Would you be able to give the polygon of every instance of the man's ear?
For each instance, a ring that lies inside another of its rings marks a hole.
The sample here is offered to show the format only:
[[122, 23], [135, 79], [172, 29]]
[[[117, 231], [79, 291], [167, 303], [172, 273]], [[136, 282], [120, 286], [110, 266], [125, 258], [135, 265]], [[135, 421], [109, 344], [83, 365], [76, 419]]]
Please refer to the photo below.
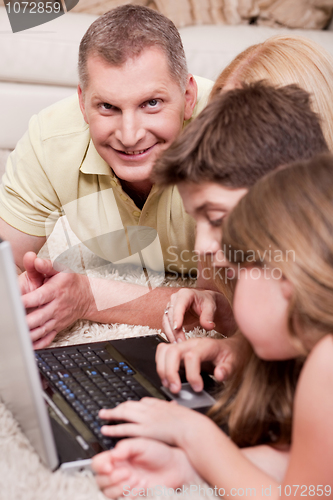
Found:
[[282, 293], [284, 298], [289, 301], [291, 298], [294, 292], [294, 287], [292, 283], [286, 278], [283, 276], [282, 275], [281, 287]]
[[198, 91], [197, 84], [193, 76], [194, 75], [189, 74], [186, 88], [185, 93], [185, 103], [184, 116], [184, 120], [186, 120], [190, 119], [193, 113], [193, 111], [197, 101], [197, 95]]
[[77, 89], [78, 95], [80, 108], [84, 118], [85, 122], [88, 124], [88, 122], [85, 109], [84, 96], [83, 92], [79, 83]]

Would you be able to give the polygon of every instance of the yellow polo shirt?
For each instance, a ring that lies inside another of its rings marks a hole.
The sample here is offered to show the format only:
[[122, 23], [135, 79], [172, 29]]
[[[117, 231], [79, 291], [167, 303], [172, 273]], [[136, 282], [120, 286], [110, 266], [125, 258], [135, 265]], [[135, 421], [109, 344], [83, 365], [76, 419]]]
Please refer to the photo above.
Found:
[[[79, 107], [78, 96], [74, 95], [49, 107], [31, 118], [28, 130], [9, 157], [0, 188], [0, 217], [13, 227], [27, 234], [38, 236], [47, 236], [55, 221], [61, 214], [65, 213], [71, 228], [78, 238], [102, 258], [109, 258], [98, 238], [108, 233], [119, 234], [121, 240], [125, 240], [122, 232], [126, 227], [126, 238], [131, 227], [140, 226], [156, 230], [162, 250], [165, 270], [172, 272], [176, 271], [186, 273], [197, 266], [194, 251], [194, 220], [186, 214], [177, 188], [172, 186], [162, 191], [154, 185], [142, 210], [138, 208], [130, 197], [123, 191], [120, 183], [110, 167], [98, 154], [91, 139], [88, 126], [85, 122]], [[198, 98], [192, 119], [203, 109], [206, 104], [212, 85], [211, 81], [196, 76], [198, 87]], [[142, 232], [143, 240], [147, 238], [147, 245], [153, 243], [154, 231]]]

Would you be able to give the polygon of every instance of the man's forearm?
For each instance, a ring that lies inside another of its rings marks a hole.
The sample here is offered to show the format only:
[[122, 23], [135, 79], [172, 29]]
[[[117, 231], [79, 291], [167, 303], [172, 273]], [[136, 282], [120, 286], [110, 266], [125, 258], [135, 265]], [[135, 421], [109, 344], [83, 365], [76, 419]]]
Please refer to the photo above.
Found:
[[46, 237], [40, 237], [27, 234], [20, 231], [11, 226], [2, 219], [0, 217], [0, 238], [6, 240], [10, 242], [15, 262], [17, 273], [20, 274], [24, 271], [23, 259], [26, 252], [31, 251], [35, 252], [37, 254], [40, 249], [46, 241]]
[[[166, 305], [169, 300], [171, 295], [179, 291], [179, 288], [169, 287], [158, 287], [152, 290], [140, 285], [126, 283], [118, 281], [97, 279], [92, 278], [89, 281], [92, 297], [91, 304], [84, 318], [93, 321], [104, 323], [122, 323], [138, 325], [146, 325], [152, 328], [158, 329], [162, 329], [162, 319]], [[216, 326], [216, 330], [221, 332], [227, 336], [232, 335], [236, 329], [236, 325], [233, 316], [232, 310], [227, 300], [220, 292], [217, 299]], [[199, 319], [195, 326], [191, 320], [191, 328], [199, 325]]]
[[[22, 298], [24, 306], [28, 312], [27, 321], [34, 342], [51, 332], [58, 332], [66, 328], [79, 319], [83, 319], [103, 323], [123, 323], [137, 325], [146, 325], [152, 328], [158, 329], [162, 328], [162, 320], [165, 308], [172, 294], [176, 293], [180, 288], [168, 287], [158, 287], [152, 290], [144, 286], [99, 278], [89, 278], [84, 275], [67, 272], [58, 272], [54, 270], [50, 261], [35, 259], [34, 264], [37, 274], [43, 276], [43, 284], [31, 287], [21, 286]], [[197, 319], [191, 328], [198, 325]]]
[[171, 295], [179, 290], [177, 288], [165, 287], [158, 287], [152, 290], [144, 286], [126, 283], [112, 280], [90, 279], [91, 297], [90, 306], [83, 319], [104, 323], [123, 323], [135, 325], [146, 325], [155, 329], [162, 329], [162, 319], [165, 307]]

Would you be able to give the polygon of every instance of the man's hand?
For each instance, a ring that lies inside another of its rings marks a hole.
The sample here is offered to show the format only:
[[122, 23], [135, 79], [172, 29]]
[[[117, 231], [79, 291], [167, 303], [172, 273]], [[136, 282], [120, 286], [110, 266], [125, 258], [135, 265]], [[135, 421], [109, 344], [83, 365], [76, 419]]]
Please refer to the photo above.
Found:
[[[36, 261], [38, 262], [39, 260], [34, 252], [27, 252], [23, 258], [23, 264], [26, 271], [18, 276], [19, 283], [21, 294], [24, 295], [34, 291], [41, 287], [47, 281], [48, 277], [42, 272], [37, 270], [35, 266]], [[34, 348], [43, 347], [51, 343], [57, 332], [55, 330], [45, 334], [42, 341], [34, 343]], [[31, 314], [36, 308], [31, 307], [33, 308], [27, 309], [27, 314]], [[56, 272], [54, 270], [54, 275]]]
[[206, 330], [216, 329], [225, 335], [230, 335], [234, 333], [236, 327], [231, 308], [225, 296], [221, 293], [214, 290], [193, 289], [189, 288], [183, 288], [171, 295], [170, 299], [166, 307], [162, 322], [163, 330], [170, 342], [180, 342], [186, 339], [184, 329], [191, 329], [199, 324]]
[[140, 488], [153, 488], [159, 485], [174, 489], [185, 484], [192, 484], [199, 479], [183, 451], [178, 448], [171, 447], [155, 440], [140, 438], [120, 440], [114, 449], [98, 454], [93, 458], [92, 467], [96, 474], [96, 482], [107, 497], [116, 498], [122, 495], [131, 498], [136, 497]]
[[202, 362], [209, 362], [213, 365], [215, 378], [219, 381], [225, 380], [233, 373], [235, 366], [242, 363], [248, 348], [248, 343], [240, 333], [239, 333], [228, 339], [194, 338], [178, 344], [168, 344], [162, 343], [158, 345], [156, 353], [156, 363], [157, 371], [164, 387], [169, 388], [171, 392], [178, 393], [181, 388], [181, 381], [179, 375], [179, 369], [182, 362], [185, 367], [187, 379], [194, 391], [200, 392], [203, 388], [203, 381], [200, 375]]
[[188, 328], [192, 326], [190, 316], [192, 316], [192, 323], [196, 326], [199, 320], [200, 325], [207, 330], [211, 330], [215, 327], [214, 316], [216, 309], [217, 299], [216, 297], [217, 293], [213, 291], [184, 288], [180, 290], [172, 295], [166, 309], [167, 313], [163, 316], [163, 329], [169, 341], [172, 342], [185, 340], [185, 334], [182, 328], [186, 322]]
[[161, 329], [162, 312], [169, 297], [174, 293], [174, 289], [167, 287], [162, 287], [151, 290], [145, 286], [100, 278], [90, 278], [86, 276], [69, 272], [58, 272], [52, 266], [51, 261], [38, 258], [32, 252], [26, 259], [27, 272], [19, 277], [23, 303], [27, 311], [27, 318], [35, 348], [42, 348], [50, 344], [57, 333], [72, 324], [79, 319], [84, 319], [104, 323], [124, 323], [138, 325], [146, 324], [152, 328]]
[[36, 270], [35, 264], [37, 257], [34, 252], [27, 252], [23, 258], [23, 263], [25, 270], [25, 272], [19, 275], [18, 279], [21, 292], [22, 295], [24, 295], [35, 290], [43, 285], [45, 278], [44, 274]]
[[28, 267], [24, 284], [24, 278], [21, 278], [21, 291], [26, 293], [22, 296], [23, 303], [27, 311], [27, 322], [30, 329], [31, 336], [35, 349], [46, 347], [53, 339], [58, 332], [69, 326], [79, 319], [83, 318], [92, 300], [92, 295], [88, 278], [85, 276], [70, 272], [57, 272], [53, 267], [51, 261], [38, 258], [35, 258], [34, 263], [35, 272], [28, 264], [32, 264], [32, 257], [30, 262], [27, 256]]

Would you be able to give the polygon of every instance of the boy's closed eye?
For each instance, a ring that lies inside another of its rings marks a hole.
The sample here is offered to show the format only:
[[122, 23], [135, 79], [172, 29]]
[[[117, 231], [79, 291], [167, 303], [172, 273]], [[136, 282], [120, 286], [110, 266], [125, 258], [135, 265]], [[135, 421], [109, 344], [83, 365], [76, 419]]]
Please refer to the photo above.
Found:
[[209, 222], [212, 227], [219, 227], [221, 226], [223, 221], [223, 217], [220, 217], [222, 218], [211, 220], [209, 220]]

